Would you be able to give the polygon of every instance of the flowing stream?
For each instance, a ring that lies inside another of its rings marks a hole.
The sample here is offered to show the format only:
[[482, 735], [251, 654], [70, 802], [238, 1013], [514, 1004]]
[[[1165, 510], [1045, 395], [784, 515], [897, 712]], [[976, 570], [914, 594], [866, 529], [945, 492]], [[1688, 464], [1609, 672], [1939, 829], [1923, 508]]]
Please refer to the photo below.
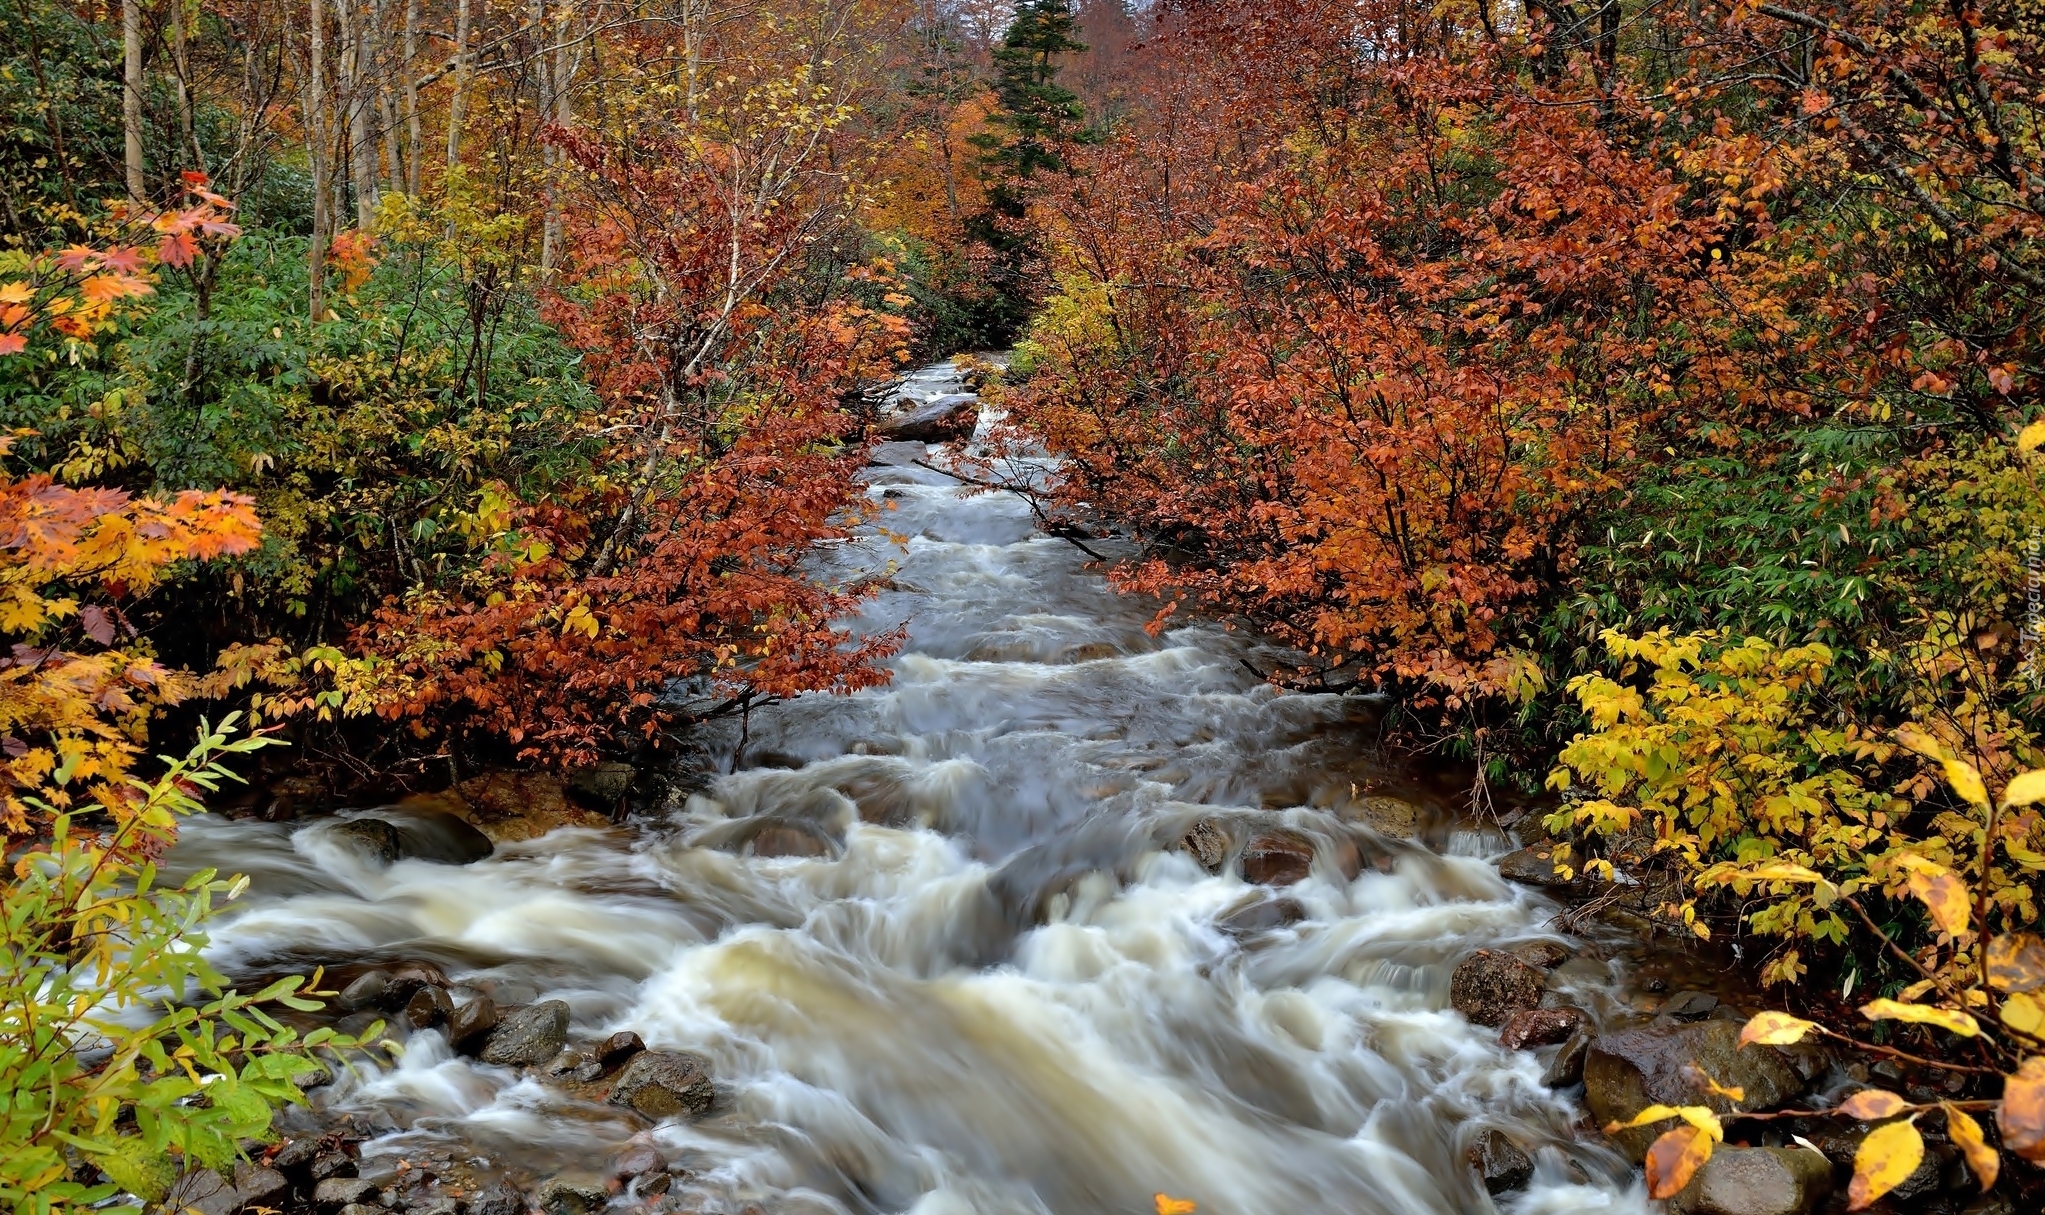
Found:
[[[820, 560], [827, 578], [886, 577], [861, 625], [910, 630], [890, 687], [774, 705], [706, 742], [717, 773], [698, 794], [616, 829], [562, 829], [465, 866], [368, 862], [339, 843], [330, 825], [195, 820], [176, 859], [253, 876], [210, 948], [231, 975], [421, 959], [501, 1004], [564, 999], [579, 1041], [631, 1028], [652, 1047], [694, 1051], [710, 1060], [719, 1098], [707, 1117], [651, 1125], [539, 1076], [453, 1054], [438, 1029], [410, 1033], [398, 1058], [320, 1089], [320, 1118], [354, 1117], [374, 1135], [362, 1150], [365, 1176], [427, 1154], [533, 1183], [559, 1170], [598, 1169], [626, 1144], [651, 1144], [686, 1174], [657, 1210], [1142, 1215], [1163, 1192], [1217, 1215], [1456, 1215], [1493, 1209], [1464, 1152], [1486, 1129], [1504, 1128], [1535, 1156], [1534, 1181], [1496, 1206], [1523, 1214], [1648, 1210], [1617, 1158], [1576, 1138], [1573, 1101], [1542, 1085], [1543, 1056], [1510, 1051], [1447, 1007], [1450, 970], [1471, 949], [1553, 939], [1551, 900], [1501, 880], [1488, 860], [1512, 845], [1430, 803], [1425, 783], [1375, 757], [1374, 706], [1357, 698], [1278, 693], [1255, 677], [1284, 654], [1198, 619], [1147, 635], [1153, 605], [1115, 594], [1077, 547], [1037, 532], [1028, 504], [911, 463], [944, 450], [895, 442], [868, 472], [879, 522]], [[1208, 871], [1176, 843], [1205, 817], [1237, 841], [1276, 828], [1317, 843], [1311, 874], [1279, 891]], [[1617, 968], [1585, 953], [1554, 981], [1594, 1016], [1616, 998]], [[1388, 792], [1435, 807], [1414, 838], [1378, 832], [1357, 808]], [[948, 364], [905, 384], [912, 400], [963, 390]], [[768, 829], [821, 841], [807, 856], [757, 844]]]

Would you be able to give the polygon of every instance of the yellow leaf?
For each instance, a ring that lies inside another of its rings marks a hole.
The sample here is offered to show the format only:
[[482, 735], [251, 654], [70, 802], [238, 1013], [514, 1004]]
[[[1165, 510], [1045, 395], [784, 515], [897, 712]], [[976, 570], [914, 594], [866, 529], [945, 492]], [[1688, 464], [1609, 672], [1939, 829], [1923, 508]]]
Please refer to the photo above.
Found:
[[1942, 760], [1942, 765], [1948, 784], [1966, 801], [1973, 805], [1984, 808], [1990, 804], [1986, 788], [1978, 771], [1970, 764], [1958, 758], [1947, 758]]
[[2003, 805], [2008, 806], [2030, 805], [2045, 799], [2045, 770], [2026, 771], [2013, 778], [2006, 787], [2003, 797]]
[[1923, 1141], [1912, 1123], [1907, 1120], [1881, 1126], [1870, 1134], [1856, 1153], [1854, 1173], [1849, 1188], [1849, 1210], [1861, 1210], [1873, 1203], [1915, 1172], [1923, 1158]]
[[1803, 882], [1823, 882], [1824, 878], [1819, 874], [1803, 866], [1788, 862], [1770, 862], [1739, 875], [1759, 880], [1796, 881]]
[[1668, 1199], [1681, 1191], [1702, 1164], [1709, 1160], [1715, 1143], [1714, 1137], [1702, 1129], [1691, 1127], [1679, 1127], [1664, 1134], [1651, 1145], [1645, 1158], [1645, 1169], [1650, 1198], [1658, 1200]]
[[1860, 1007], [1861, 1014], [1871, 1021], [1893, 1020], [1937, 1026], [1963, 1036], [1978, 1036], [1979, 1027], [1975, 1019], [1966, 1012], [1916, 1004], [1907, 1004], [1888, 999], [1878, 999]]
[[1741, 1046], [1752, 1044], [1771, 1045], [1784, 1045], [1799, 1042], [1815, 1027], [1815, 1023], [1783, 1013], [1770, 1011], [1758, 1014], [1749, 1020], [1740, 1035], [1739, 1042]]
[[1998, 1153], [1987, 1145], [1979, 1124], [1967, 1113], [1950, 1104], [1942, 1103], [1950, 1138], [1961, 1149], [1983, 1192], [1993, 1187], [1999, 1175], [2000, 1162]]
[[1968, 930], [1971, 920], [1969, 893], [1962, 879], [1950, 870], [1926, 862], [1912, 867], [1907, 875], [1906, 884], [1911, 894], [1925, 904], [1935, 925], [1943, 932], [1955, 936]]
[[1626, 1122], [1613, 1121], [1607, 1124], [1604, 1129], [1607, 1134], [1614, 1134], [1621, 1130], [1635, 1128], [1680, 1116], [1680, 1111], [1675, 1107], [1659, 1104], [1647, 1106], [1631, 1120]]
[[1172, 1198], [1160, 1192], [1153, 1195], [1156, 1215], [1188, 1215], [1197, 1209], [1197, 1205], [1193, 1200]]
[[2029, 993], [2018, 993], [2009, 996], [2002, 1005], [2000, 1017], [2001, 1023], [2008, 1029], [2025, 1035], [2035, 1040], [2045, 1041], [2045, 1001]]
[[2030, 933], [2013, 933], [1994, 936], [1988, 943], [1986, 959], [1988, 983], [1992, 986], [2005, 992], [2030, 992], [2045, 988], [2045, 941]]
[[1837, 1113], [1862, 1121], [1875, 1121], [1892, 1117], [1908, 1108], [1908, 1102], [1902, 1097], [1892, 1092], [1878, 1089], [1865, 1089], [1855, 1093], [1837, 1107]]
[[2017, 438], [2017, 446], [2020, 451], [2031, 452], [2045, 444], [2045, 418], [2026, 425]]

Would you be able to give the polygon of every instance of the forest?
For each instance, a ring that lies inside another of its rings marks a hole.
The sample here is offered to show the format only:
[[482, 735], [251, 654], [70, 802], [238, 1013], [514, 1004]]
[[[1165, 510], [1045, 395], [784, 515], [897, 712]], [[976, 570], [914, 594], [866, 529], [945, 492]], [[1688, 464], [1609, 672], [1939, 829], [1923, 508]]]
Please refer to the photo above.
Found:
[[6, 946], [0, 953], [0, 1203], [19, 1211], [241, 1209], [176, 1198], [181, 1177], [256, 1160], [310, 1073], [376, 1055], [383, 1026], [307, 1026], [330, 993], [299, 964], [229, 980], [200, 945], [242, 886], [230, 872], [158, 878], [192, 816], [257, 797], [369, 806], [499, 773], [654, 772], [683, 761], [701, 732], [798, 700], [880, 694], [898, 682], [914, 623], [873, 623], [892, 576], [820, 574], [819, 561], [890, 521], [868, 483], [888, 391], [918, 366], [964, 354], [992, 422], [948, 475], [968, 492], [1019, 499], [1168, 637], [1200, 620], [1271, 642], [1260, 694], [1382, 704], [1385, 747], [1458, 777], [1457, 813], [1505, 824], [1542, 862], [1541, 884], [1652, 935], [1737, 958], [1759, 1001], [1740, 1049], [1811, 1047], [1918, 1069], [1796, 1110], [1763, 1108], [1720, 1077], [1624, 1111], [1645, 1198], [1691, 1212], [1713, 1153], [1759, 1144], [1784, 1117], [1860, 1122], [1829, 1209], [1922, 1210], [1907, 1182], [1943, 1160], [1979, 1215], [2045, 1200], [2045, 5], [2036, 0], [1436, 0], [17, 0], [0, 33], [0, 743], [5, 748]]

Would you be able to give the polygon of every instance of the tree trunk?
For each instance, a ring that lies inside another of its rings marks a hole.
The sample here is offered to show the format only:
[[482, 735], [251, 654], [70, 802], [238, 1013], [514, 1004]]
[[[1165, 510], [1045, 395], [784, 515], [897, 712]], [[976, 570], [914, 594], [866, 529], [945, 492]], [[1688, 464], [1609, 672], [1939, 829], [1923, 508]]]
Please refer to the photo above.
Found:
[[417, 43], [419, 0], [406, 0], [403, 39], [403, 97], [407, 155], [403, 180], [406, 193], [415, 197], [420, 193], [422, 164], [422, 125], [419, 106]]
[[469, 53], [472, 30], [471, 0], [458, 0], [454, 61], [454, 80], [449, 105], [446, 145], [446, 166], [449, 171], [459, 166], [464, 109], [470, 81]]
[[140, 203], [146, 195], [142, 131], [142, 96], [143, 80], [142, 17], [140, 0], [122, 0], [122, 27], [124, 62], [123, 118], [125, 183], [130, 200]]
[[331, 237], [330, 119], [325, 82], [325, 15], [322, 0], [310, 0], [311, 14], [308, 77], [303, 86], [301, 107], [312, 175], [313, 221], [308, 257], [310, 318], [316, 323], [325, 316], [325, 275], [326, 249]]

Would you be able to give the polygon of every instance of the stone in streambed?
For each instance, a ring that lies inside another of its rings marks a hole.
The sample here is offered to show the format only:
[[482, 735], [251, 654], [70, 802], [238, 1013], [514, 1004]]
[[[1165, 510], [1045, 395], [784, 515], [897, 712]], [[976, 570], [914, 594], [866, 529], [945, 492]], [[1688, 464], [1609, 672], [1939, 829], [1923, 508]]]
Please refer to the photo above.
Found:
[[1572, 885], [1573, 881], [1557, 873], [1553, 856], [1554, 848], [1550, 845], [1539, 845], [1512, 852], [1498, 861], [1500, 875], [1514, 881], [1546, 888], [1560, 888]]
[[1450, 1005], [1474, 1024], [1495, 1027], [1504, 1026], [1515, 1014], [1537, 1008], [1547, 979], [1543, 972], [1507, 952], [1485, 949], [1476, 951], [1463, 960], [1452, 974], [1450, 986]]
[[969, 439], [977, 426], [979, 418], [979, 400], [974, 394], [945, 394], [921, 403], [897, 409], [882, 420], [877, 429], [882, 441], [936, 443]]
[[313, 1205], [321, 1210], [330, 1211], [352, 1205], [374, 1203], [378, 1193], [378, 1186], [369, 1180], [357, 1177], [334, 1177], [316, 1183], [312, 1196]]
[[1749, 1148], [1720, 1145], [1687, 1185], [1669, 1204], [1670, 1215], [1809, 1215], [1818, 1210], [1833, 1188], [1833, 1165], [1822, 1155], [1804, 1148], [1757, 1147]]
[[[1648, 1105], [1706, 1105], [1721, 1114], [1771, 1108], [1794, 1096], [1802, 1087], [1801, 1079], [1779, 1052], [1767, 1046], [1739, 1047], [1740, 1025], [1725, 1019], [1683, 1024], [1651, 1025], [1597, 1038], [1584, 1061], [1585, 1103], [1597, 1125], [1629, 1121]], [[1635, 1163], [1643, 1159], [1647, 1148], [1665, 1127], [1651, 1126], [1622, 1130], [1611, 1138]], [[1741, 1089], [1744, 1098], [1737, 1103], [1709, 1088], [1712, 1081], [1724, 1089]]]
[[1508, 1050], [1523, 1050], [1531, 1047], [1557, 1044], [1568, 1040], [1583, 1022], [1583, 1014], [1576, 1008], [1537, 1008], [1516, 1012], [1503, 1026], [1500, 1033], [1500, 1043]]
[[1511, 951], [1515, 956], [1533, 966], [1546, 970], [1553, 970], [1569, 959], [1569, 950], [1560, 944], [1550, 941], [1536, 941], [1513, 947]]
[[450, 1046], [461, 1053], [475, 1053], [481, 1049], [486, 1037], [499, 1025], [499, 1015], [494, 1002], [489, 995], [478, 995], [467, 1003], [454, 1008], [447, 1018], [447, 1035]]
[[1243, 879], [1254, 884], [1277, 886], [1293, 884], [1306, 879], [1311, 872], [1315, 851], [1312, 839], [1291, 831], [1268, 831], [1256, 835], [1244, 849], [1240, 862]]
[[600, 1179], [583, 1175], [556, 1176], [542, 1185], [537, 1196], [539, 1209], [547, 1215], [587, 1215], [606, 1206], [611, 1196], [610, 1188]]
[[708, 1110], [714, 1098], [714, 1087], [704, 1061], [691, 1055], [664, 1051], [645, 1051], [633, 1057], [615, 1083], [609, 1099], [611, 1103], [631, 1108], [650, 1118], [658, 1119], [679, 1115], [698, 1115]]
[[566, 1043], [570, 1009], [564, 1001], [550, 1000], [528, 1006], [506, 1015], [490, 1034], [479, 1055], [485, 1064], [538, 1066], [553, 1058]]
[[342, 990], [337, 999], [337, 1005], [343, 1012], [352, 1012], [380, 1006], [390, 988], [390, 975], [382, 970], [370, 970], [357, 977]]
[[500, 1183], [481, 1190], [468, 1198], [462, 1208], [466, 1215], [526, 1215], [527, 1205], [524, 1195], [515, 1188], [507, 1184]]
[[594, 1056], [605, 1071], [619, 1067], [646, 1049], [642, 1040], [636, 1032], [627, 1030], [613, 1033], [594, 1049]]
[[1226, 862], [1232, 845], [1229, 835], [1217, 821], [1204, 818], [1194, 824], [1178, 842], [1178, 850], [1185, 852], [1210, 873], [1219, 873]]
[[1482, 1132], [1466, 1152], [1466, 1160], [1475, 1169], [1487, 1192], [1494, 1196], [1524, 1188], [1533, 1178], [1533, 1163], [1524, 1150], [1502, 1131], [1493, 1129]]
[[1564, 1043], [1544, 1071], [1541, 1082], [1547, 1088], [1568, 1088], [1582, 1083], [1585, 1062], [1594, 1037], [1587, 1026], [1580, 1026]]
[[347, 820], [333, 825], [330, 832], [334, 838], [363, 858], [381, 865], [393, 864], [403, 856], [403, 842], [401, 834], [394, 825], [382, 819], [367, 817]]
[[235, 1166], [233, 1174], [234, 1189], [243, 1207], [280, 1208], [289, 1194], [290, 1181], [281, 1171], [245, 1160]]
[[420, 810], [402, 819], [394, 826], [400, 838], [400, 854], [402, 858], [452, 865], [465, 865], [489, 858], [494, 852], [494, 846], [489, 837], [471, 823], [452, 813]]
[[449, 997], [444, 989], [429, 985], [420, 985], [404, 1006], [403, 1015], [405, 1022], [416, 1030], [423, 1030], [446, 1021], [453, 1015], [454, 1009]]
[[1344, 820], [1358, 823], [1391, 838], [1412, 839], [1419, 836], [1424, 814], [1419, 806], [1400, 798], [1383, 795], [1368, 795], [1341, 807], [1340, 814]]

